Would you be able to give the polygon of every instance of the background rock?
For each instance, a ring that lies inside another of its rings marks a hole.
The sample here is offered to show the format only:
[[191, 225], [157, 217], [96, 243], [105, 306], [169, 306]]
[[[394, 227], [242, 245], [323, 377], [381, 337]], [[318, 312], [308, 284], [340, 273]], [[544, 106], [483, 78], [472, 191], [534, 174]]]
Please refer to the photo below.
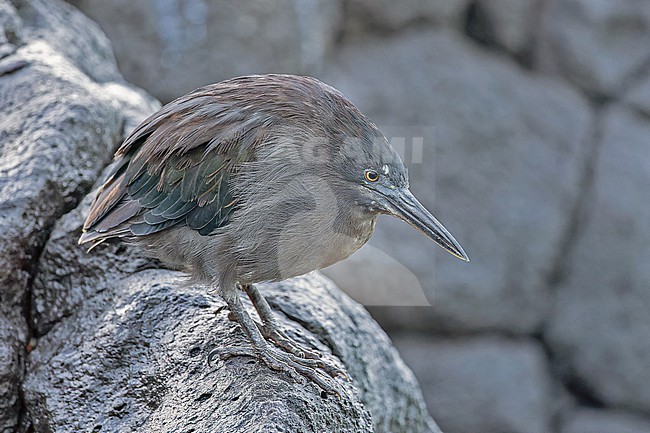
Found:
[[317, 274], [277, 284], [261, 286], [279, 315], [281, 325], [291, 336], [323, 353], [327, 362], [343, 365], [355, 388], [339, 380], [339, 386], [347, 392], [340, 398], [323, 396], [320, 389], [310, 382], [301, 384], [270, 370], [252, 358], [240, 357], [220, 362], [217, 368], [206, 364], [206, 355], [213, 347], [236, 347], [248, 345], [240, 328], [229, 319], [225, 303], [218, 297], [207, 295], [204, 287], [183, 287], [185, 279], [179, 274], [151, 269], [123, 280], [112, 278], [74, 314], [40, 340], [37, 349], [31, 353], [24, 390], [28, 411], [37, 431], [117, 431], [125, 428], [141, 431], [227, 431], [231, 432], [274, 431], [327, 431], [334, 426], [341, 431], [391, 431], [440, 432], [427, 413], [417, 384], [411, 372], [405, 367], [388, 339], [362, 307], [342, 295], [332, 283]]
[[542, 5], [542, 0], [481, 0], [476, 3], [480, 13], [484, 13], [487, 22], [492, 33], [493, 42], [506, 49], [510, 53], [521, 56], [526, 54], [532, 47], [538, 22], [539, 13]]
[[288, 72], [313, 73], [319, 69], [340, 28], [341, 10], [339, 1], [317, 0], [273, 0], [258, 2], [205, 1], [201, 0], [179, 1], [155, 0], [137, 1], [123, 0], [107, 2], [88, 0], [74, 0], [73, 3], [101, 25], [113, 42], [120, 67], [128, 80], [147, 89], [163, 101], [168, 101], [203, 85], [240, 75], [269, 72]]
[[405, 360], [418, 376], [425, 391], [425, 400], [444, 431], [464, 433], [486, 432], [545, 433], [552, 431], [549, 422], [552, 394], [551, 378], [547, 370], [544, 353], [538, 345], [528, 342], [521, 342], [492, 337], [483, 337], [458, 341], [443, 339], [432, 340], [424, 337], [398, 337], [395, 341]]
[[625, 102], [626, 102], [646, 116], [646, 117], [650, 117], [650, 74], [647, 74], [636, 83], [629, 88], [624, 97]]
[[596, 96], [620, 96], [621, 89], [630, 77], [640, 73], [646, 75], [650, 66], [650, 8], [646, 1], [624, 0], [616, 2], [584, 0], [548, 0], [543, 10], [537, 59], [541, 70], [567, 78], [575, 85]]
[[633, 415], [614, 411], [587, 409], [580, 409], [570, 415], [563, 423], [560, 433], [582, 433], [586, 432], [593, 433], [650, 433], [650, 420]]
[[388, 0], [345, 0], [345, 31], [348, 36], [354, 36], [369, 32], [381, 32], [401, 30], [408, 26], [424, 22], [435, 25], [460, 25], [470, 0], [407, 0], [400, 2], [396, 2]]

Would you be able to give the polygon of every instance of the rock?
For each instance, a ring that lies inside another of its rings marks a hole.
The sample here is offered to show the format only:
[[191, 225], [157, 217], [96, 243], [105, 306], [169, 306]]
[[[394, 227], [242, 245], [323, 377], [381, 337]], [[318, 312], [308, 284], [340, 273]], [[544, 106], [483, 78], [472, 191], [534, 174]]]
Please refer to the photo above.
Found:
[[528, 51], [532, 49], [534, 34], [537, 19], [541, 5], [541, 0], [481, 0], [479, 3], [481, 11], [486, 15], [492, 31], [495, 42], [504, 48], [509, 52], [516, 55], [524, 55]]
[[86, 300], [94, 296], [103, 289], [102, 283], [108, 274], [112, 274], [116, 278], [127, 276], [138, 271], [157, 266], [154, 261], [146, 259], [141, 253], [118, 243], [105, 243], [88, 252], [88, 245], [79, 245], [77, 241], [80, 235], [83, 224], [94, 195], [90, 193], [78, 207], [57, 221], [39, 259], [39, 271], [34, 280], [32, 291], [31, 314], [31, 326], [36, 336], [46, 335], [54, 325], [80, 308]]
[[459, 27], [470, 0], [409, 0], [398, 2], [387, 0], [378, 1], [374, 0], [348, 0], [346, 4], [346, 33], [351, 35], [366, 33], [373, 30], [384, 31], [393, 31], [402, 29], [415, 23], [427, 22], [437, 25], [447, 25]]
[[650, 179], [650, 155], [647, 151], [650, 121], [627, 109], [615, 106], [606, 116], [604, 122], [604, 135], [600, 144], [590, 199], [586, 205], [578, 236], [574, 243], [568, 274], [556, 291], [553, 312], [545, 335], [563, 370], [566, 380], [579, 383], [592, 398], [608, 405], [650, 412], [650, 376], [646, 373], [650, 360], [650, 317], [647, 313], [650, 302], [650, 271], [647, 265], [650, 261], [650, 202], [638, 198], [646, 194]]
[[17, 44], [20, 44], [22, 23], [14, 6], [6, 0], [0, 2], [0, 59], [14, 52]]
[[627, 91], [624, 97], [624, 101], [643, 114], [648, 117], [650, 117], [650, 70], [649, 73], [639, 81]]
[[425, 400], [444, 431], [459, 433], [494, 432], [527, 433], [550, 433], [551, 399], [551, 380], [543, 351], [537, 344], [525, 341], [520, 342], [497, 337], [480, 337], [450, 340], [408, 336], [393, 338], [405, 361], [418, 377], [425, 393]]
[[615, 411], [590, 409], [582, 408], [571, 414], [565, 419], [559, 433], [650, 433], [650, 420], [634, 415]]
[[125, 100], [131, 98], [133, 109], [144, 111], [153, 107], [152, 99], [132, 95], [131, 87], [121, 81], [112, 57], [109, 43], [96, 26], [68, 5], [58, 1], [24, 1], [11, 3], [3, 0], [0, 4], [0, 152], [0, 288], [0, 401], [0, 431], [14, 431], [22, 415], [19, 388], [24, 369], [25, 350], [31, 332], [27, 320], [32, 300], [30, 290], [36, 270], [37, 259], [57, 218], [75, 206], [95, 181], [102, 167], [110, 160], [114, 147], [121, 141], [124, 125], [127, 121], [121, 111], [125, 106], [115, 95], [122, 94]]
[[16, 431], [21, 416], [20, 385], [23, 378], [24, 368], [24, 358], [27, 329], [26, 323], [19, 311], [11, 311], [5, 304], [5, 300], [1, 298], [2, 293], [0, 291], [0, 302], [1, 306], [0, 315], [0, 432], [12, 432]]
[[111, 43], [96, 24], [63, 1], [37, 0], [15, 1], [17, 11], [23, 22], [22, 35], [23, 39], [36, 41], [40, 40], [46, 42], [52, 50], [64, 56], [81, 72], [92, 80], [102, 83], [114, 81], [121, 82], [122, 78], [118, 70], [111, 48]]
[[[373, 309], [373, 314], [387, 327], [451, 331], [502, 330], [510, 334], [534, 332], [544, 317], [548, 303], [546, 280], [561, 252], [560, 248], [576, 200], [580, 192], [579, 183], [590, 148], [583, 143], [588, 136], [590, 112], [584, 100], [568, 86], [521, 70], [511, 59], [485, 52], [452, 32], [409, 31], [388, 40], [363, 42], [345, 47], [324, 75], [326, 81], [339, 88], [376, 122], [392, 141], [400, 144], [411, 176], [411, 190], [451, 231], [464, 247], [472, 261], [468, 264], [451, 257], [408, 225], [391, 218], [381, 218], [370, 244], [409, 268], [418, 279], [433, 307]], [[358, 274], [357, 279], [337, 282], [345, 291], [365, 275]]]
[[537, 58], [538, 66], [544, 71], [562, 76], [592, 95], [618, 96], [629, 78], [639, 73], [640, 68], [648, 69], [650, 65], [650, 9], [646, 1], [626, 0], [615, 2], [604, 0], [549, 0], [543, 11]]
[[237, 357], [210, 367], [205, 361], [210, 348], [244, 346], [248, 344], [240, 328], [228, 318], [228, 312], [221, 298], [206, 294], [205, 287], [188, 287], [181, 275], [170, 271], [148, 270], [122, 280], [110, 276], [104, 281], [102, 289], [42, 338], [30, 356], [24, 388], [26, 403], [36, 431], [114, 431], [125, 429], [141, 431], [223, 431], [234, 432], [271, 431], [329, 431], [334, 424], [339, 431], [416, 432], [440, 432], [427, 413], [417, 384], [386, 336], [362, 307], [340, 293], [332, 283], [316, 274], [276, 284], [265, 284], [260, 287], [276, 310], [282, 327], [292, 336], [324, 353], [327, 361], [344, 367], [353, 384], [338, 379], [339, 386], [346, 390], [340, 398], [325, 397], [311, 381], [301, 384], [267, 368], [253, 358]]
[[134, 2], [129, 0], [102, 2], [87, 0], [73, 0], [72, 3], [100, 24], [112, 41], [120, 67], [127, 80], [145, 88], [161, 100], [168, 101], [203, 85], [240, 75], [269, 72], [313, 73], [319, 70], [325, 55], [329, 50], [340, 27], [341, 7], [339, 1], [319, 0], [272, 0], [261, 2], [200, 1], [172, 2], [165, 0], [150, 0]]

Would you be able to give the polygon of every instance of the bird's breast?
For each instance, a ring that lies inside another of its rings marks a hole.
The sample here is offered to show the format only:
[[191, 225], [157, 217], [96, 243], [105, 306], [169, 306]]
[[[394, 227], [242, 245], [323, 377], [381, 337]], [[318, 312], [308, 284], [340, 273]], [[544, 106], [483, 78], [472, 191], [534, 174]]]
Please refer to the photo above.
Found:
[[370, 238], [374, 230], [376, 218], [370, 219], [348, 220], [344, 226], [340, 226], [334, 231], [335, 235], [330, 239], [329, 244], [324, 246], [320, 259], [321, 263], [319, 269], [326, 267], [345, 259], [362, 247]]
[[[371, 237], [375, 224], [375, 218], [354, 218], [348, 215], [344, 217], [332, 218], [313, 217], [303, 214], [302, 217], [293, 219], [274, 229], [262, 230], [255, 239], [249, 238], [250, 242], [245, 246], [240, 243], [239, 251], [241, 255], [237, 261], [242, 265], [238, 272], [245, 282], [253, 283], [264, 280], [281, 280], [324, 268], [345, 259], [364, 245]], [[240, 236], [239, 242], [245, 240]]]

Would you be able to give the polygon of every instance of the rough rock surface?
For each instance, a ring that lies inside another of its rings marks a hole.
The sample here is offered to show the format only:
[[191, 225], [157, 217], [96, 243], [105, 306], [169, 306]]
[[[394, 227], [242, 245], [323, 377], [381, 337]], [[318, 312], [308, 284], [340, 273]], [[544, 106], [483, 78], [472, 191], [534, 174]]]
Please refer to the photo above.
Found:
[[650, 123], [641, 116], [629, 110], [615, 106], [605, 117], [604, 132], [597, 159], [591, 205], [586, 212], [586, 220], [575, 245], [570, 269], [564, 282], [557, 289], [552, 318], [549, 323], [548, 340], [561, 362], [569, 379], [578, 381], [598, 400], [612, 405], [650, 412], [650, 376], [646, 373], [650, 360], [650, 317], [647, 310], [650, 305], [650, 225], [650, 202], [638, 198], [645, 196], [650, 180], [648, 142], [650, 135]]
[[113, 60], [109, 42], [94, 24], [68, 5], [58, 2], [16, 2], [0, 1], [0, 167], [0, 315], [2, 323], [0, 334], [0, 431], [13, 431], [23, 415], [18, 389], [24, 370], [25, 347], [30, 334], [27, 321], [31, 300], [30, 290], [37, 267], [36, 262], [53, 224], [59, 216], [74, 206], [94, 182], [102, 166], [109, 161], [115, 145], [122, 137], [125, 119], [121, 111], [125, 104], [117, 102], [130, 100], [131, 106], [146, 111], [151, 110], [153, 100], [144, 98], [122, 81]]
[[546, 366], [544, 353], [538, 345], [527, 341], [522, 342], [493, 337], [483, 337], [464, 340], [442, 339], [434, 340], [415, 337], [396, 337], [395, 342], [405, 361], [414, 371], [419, 378], [425, 392], [425, 397], [430, 409], [440, 424], [444, 431], [460, 433], [493, 432], [526, 433], [547, 433], [551, 431], [549, 416], [551, 409], [551, 393], [552, 381]]
[[627, 80], [650, 66], [650, 8], [646, 1], [630, 0], [623, 0], [615, 2], [598, 0], [549, 0], [544, 7], [539, 35], [539, 49], [537, 55], [537, 61], [541, 70], [561, 76], [571, 81], [575, 85], [594, 95], [617, 96]]
[[[450, 32], [410, 31], [388, 41], [361, 43], [345, 47], [325, 75], [326, 80], [342, 90], [392, 138], [406, 138], [405, 160], [409, 168], [412, 190], [456, 236], [472, 259], [470, 265], [454, 259], [405, 223], [389, 218], [381, 219], [370, 243], [414, 271], [434, 308], [411, 310], [389, 308], [375, 313], [390, 326], [461, 330], [501, 329], [511, 333], [531, 332], [539, 325], [547, 309], [546, 279], [555, 262], [577, 194], [588, 147], [584, 146], [590, 121], [590, 113], [584, 100], [569, 87], [532, 74], [524, 74], [511, 59], [486, 54], [473, 44]], [[422, 157], [416, 160], [412, 154], [418, 139], [422, 142]], [[338, 280], [338, 285], [345, 289], [356, 282]]]
[[109, 282], [79, 310], [41, 339], [30, 357], [24, 390], [29, 412], [37, 431], [117, 431], [124, 428], [145, 432], [160, 431], [221, 431], [238, 432], [271, 431], [367, 431], [390, 432], [396, 431], [437, 432], [437, 428], [427, 415], [413, 375], [403, 364], [387, 338], [360, 306], [342, 295], [332, 283], [317, 275], [261, 287], [276, 310], [282, 311], [281, 322], [289, 334], [324, 353], [328, 362], [341, 362], [355, 386], [349, 386], [340, 378], [339, 385], [348, 392], [340, 398], [325, 397], [313, 383], [300, 384], [259, 364], [255, 359], [240, 356], [211, 367], [206, 364], [206, 355], [212, 347], [234, 347], [248, 344], [243, 333], [228, 317], [228, 312], [220, 298], [206, 294], [205, 288], [183, 287], [185, 279], [170, 271], [148, 270], [118, 282]]
[[70, 1], [103, 27], [113, 42], [120, 67], [128, 80], [146, 88], [161, 100], [168, 101], [203, 85], [240, 75], [269, 72], [315, 73], [321, 66], [325, 55], [333, 43], [341, 22], [340, 2], [325, 0], [271, 0], [262, 2], [200, 1], [179, 2], [163, 0], [148, 0], [133, 2], [129, 0], [114, 0], [109, 2], [85, 0]]
[[643, 418], [635, 415], [615, 411], [588, 409], [583, 408], [571, 413], [563, 422], [559, 433], [650, 433], [650, 419]]

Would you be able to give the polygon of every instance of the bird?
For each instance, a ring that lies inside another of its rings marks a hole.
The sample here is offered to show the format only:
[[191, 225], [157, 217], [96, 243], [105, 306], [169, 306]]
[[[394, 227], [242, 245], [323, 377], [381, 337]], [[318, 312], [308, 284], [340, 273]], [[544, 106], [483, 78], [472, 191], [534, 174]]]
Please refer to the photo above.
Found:
[[[136, 127], [116, 151], [111, 171], [97, 193], [86, 217], [79, 243], [90, 243], [92, 248], [111, 238], [137, 244], [150, 256], [189, 275], [193, 283], [202, 284], [221, 297], [250, 342], [248, 347], [218, 348], [209, 353], [209, 360], [254, 355], [270, 368], [299, 380], [312, 379], [321, 389], [338, 394], [330, 379], [346, 375], [339, 369], [324, 362], [319, 352], [296, 343], [280, 328], [271, 307], [255, 284], [262, 282], [276, 282], [324, 268], [347, 258], [371, 238], [378, 215], [389, 214], [410, 224], [455, 257], [468, 262], [469, 258], [452, 234], [410, 193], [408, 172], [398, 154], [375, 124], [339, 91], [313, 77], [284, 74], [248, 75], [201, 87], [166, 104]], [[239, 297], [242, 290], [250, 299], [260, 320], [253, 320]]]

